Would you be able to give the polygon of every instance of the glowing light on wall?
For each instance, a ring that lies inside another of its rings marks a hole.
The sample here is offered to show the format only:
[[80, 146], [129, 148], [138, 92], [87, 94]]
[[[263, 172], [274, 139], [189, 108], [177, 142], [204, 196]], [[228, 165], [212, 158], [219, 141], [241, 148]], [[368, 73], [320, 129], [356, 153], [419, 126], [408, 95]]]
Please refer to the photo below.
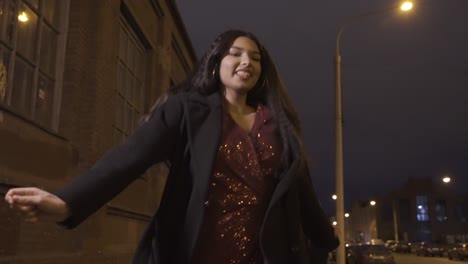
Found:
[[21, 22], [27, 22], [29, 19], [26, 13], [24, 11], [22, 12], [18, 15], [18, 20]]

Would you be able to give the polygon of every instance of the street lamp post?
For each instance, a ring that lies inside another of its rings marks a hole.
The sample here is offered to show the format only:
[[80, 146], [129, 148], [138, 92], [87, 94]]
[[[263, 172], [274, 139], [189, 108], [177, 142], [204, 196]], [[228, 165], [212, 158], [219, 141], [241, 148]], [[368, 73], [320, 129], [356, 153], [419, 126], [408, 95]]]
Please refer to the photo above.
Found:
[[393, 219], [394, 229], [394, 240], [397, 242], [399, 242], [398, 223], [398, 217], [396, 205], [396, 201], [394, 200], [393, 199], [392, 204]]
[[[350, 228], [351, 230], [349, 220], [350, 215], [349, 213], [345, 213], [344, 215], [345, 219], [345, 225], [344, 223], [345, 231], [345, 236], [346, 240], [350, 241], [349, 240], [351, 237], [350, 230]], [[346, 247], [346, 242], [345, 245]]]
[[336, 210], [337, 232], [338, 237], [340, 240], [340, 244], [337, 250], [337, 255], [336, 264], [345, 264], [345, 236], [344, 213], [344, 205], [343, 154], [343, 125], [342, 102], [341, 58], [339, 46], [340, 39], [346, 25], [362, 18], [394, 10], [399, 8], [404, 11], [408, 11], [412, 8], [412, 4], [410, 2], [406, 2], [399, 6], [394, 6], [382, 10], [366, 13], [348, 18], [341, 26], [337, 35], [336, 41], [335, 58], [335, 136], [335, 167], [336, 189]]

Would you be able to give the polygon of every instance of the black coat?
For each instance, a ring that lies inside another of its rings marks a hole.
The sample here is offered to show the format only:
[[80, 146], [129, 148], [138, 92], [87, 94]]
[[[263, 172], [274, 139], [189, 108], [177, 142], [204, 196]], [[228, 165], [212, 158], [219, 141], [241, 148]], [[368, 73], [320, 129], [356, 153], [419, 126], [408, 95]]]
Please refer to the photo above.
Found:
[[[143, 125], [122, 145], [113, 148], [90, 169], [82, 174], [66, 187], [57, 193], [70, 207], [72, 216], [62, 223], [70, 228], [77, 225], [120, 192], [154, 163], [170, 160], [171, 168], [159, 209], [151, 221], [139, 245], [133, 263], [148, 263], [148, 258], [153, 263], [167, 264], [172, 263], [183, 264], [189, 262], [203, 219], [206, 196], [221, 135], [222, 110], [221, 97], [218, 93], [207, 96], [203, 96], [196, 93], [184, 93], [170, 96], [149, 121]], [[268, 264], [281, 263], [324, 263], [328, 252], [337, 247], [338, 242], [333, 230], [316, 197], [307, 166], [303, 165], [296, 159], [282, 172], [266, 212], [260, 233], [260, 247]], [[292, 152], [297, 154], [297, 147], [292, 143]]]

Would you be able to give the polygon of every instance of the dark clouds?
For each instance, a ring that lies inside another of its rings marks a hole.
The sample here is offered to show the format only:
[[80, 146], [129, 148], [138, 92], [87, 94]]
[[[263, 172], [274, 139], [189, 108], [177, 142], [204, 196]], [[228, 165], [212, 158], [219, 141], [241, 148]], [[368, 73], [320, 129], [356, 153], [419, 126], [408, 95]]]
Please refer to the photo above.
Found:
[[[468, 185], [468, 18], [468, 0], [421, 0], [416, 2], [413, 13], [403, 15], [396, 12], [389, 12], [365, 18], [348, 26], [345, 30], [340, 43], [343, 61], [342, 72], [344, 99], [344, 165], [346, 205], [356, 198], [367, 198], [374, 194], [383, 193], [405, 182], [408, 176], [423, 176], [438, 177], [449, 173], [461, 190]], [[333, 59], [336, 37], [341, 21], [348, 17], [388, 7], [397, 1], [345, 0], [323, 1], [244, 0], [234, 1], [204, 0], [177, 0], [180, 12], [199, 58], [217, 34], [229, 28], [240, 28], [254, 32], [264, 42], [274, 59], [302, 118], [307, 148], [314, 165], [313, 176], [317, 191], [325, 207], [331, 213], [334, 205], [329, 196], [334, 192], [334, 82]]]

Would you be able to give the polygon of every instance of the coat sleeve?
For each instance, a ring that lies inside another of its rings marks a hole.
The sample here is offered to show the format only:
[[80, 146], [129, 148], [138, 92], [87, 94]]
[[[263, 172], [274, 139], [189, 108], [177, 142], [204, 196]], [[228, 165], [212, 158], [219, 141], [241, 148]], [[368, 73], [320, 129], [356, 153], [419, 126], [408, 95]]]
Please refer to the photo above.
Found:
[[327, 217], [316, 195], [307, 166], [305, 165], [302, 169], [299, 186], [300, 190], [301, 209], [302, 221], [305, 234], [309, 239], [313, 246], [313, 250], [326, 254], [334, 249], [339, 245], [339, 241], [334, 232], [334, 230]]
[[150, 119], [137, 129], [123, 144], [113, 147], [100, 159], [96, 162], [94, 166], [77, 177], [69, 184], [64, 188], [55, 194], [65, 201], [69, 207], [71, 212], [71, 216], [60, 224], [68, 228], [72, 228], [76, 226], [119, 193], [133, 181], [143, 174], [151, 165], [169, 159], [171, 156], [177, 141], [182, 121], [183, 113], [183, 107], [181, 99], [179, 95], [169, 97], [156, 111]]

